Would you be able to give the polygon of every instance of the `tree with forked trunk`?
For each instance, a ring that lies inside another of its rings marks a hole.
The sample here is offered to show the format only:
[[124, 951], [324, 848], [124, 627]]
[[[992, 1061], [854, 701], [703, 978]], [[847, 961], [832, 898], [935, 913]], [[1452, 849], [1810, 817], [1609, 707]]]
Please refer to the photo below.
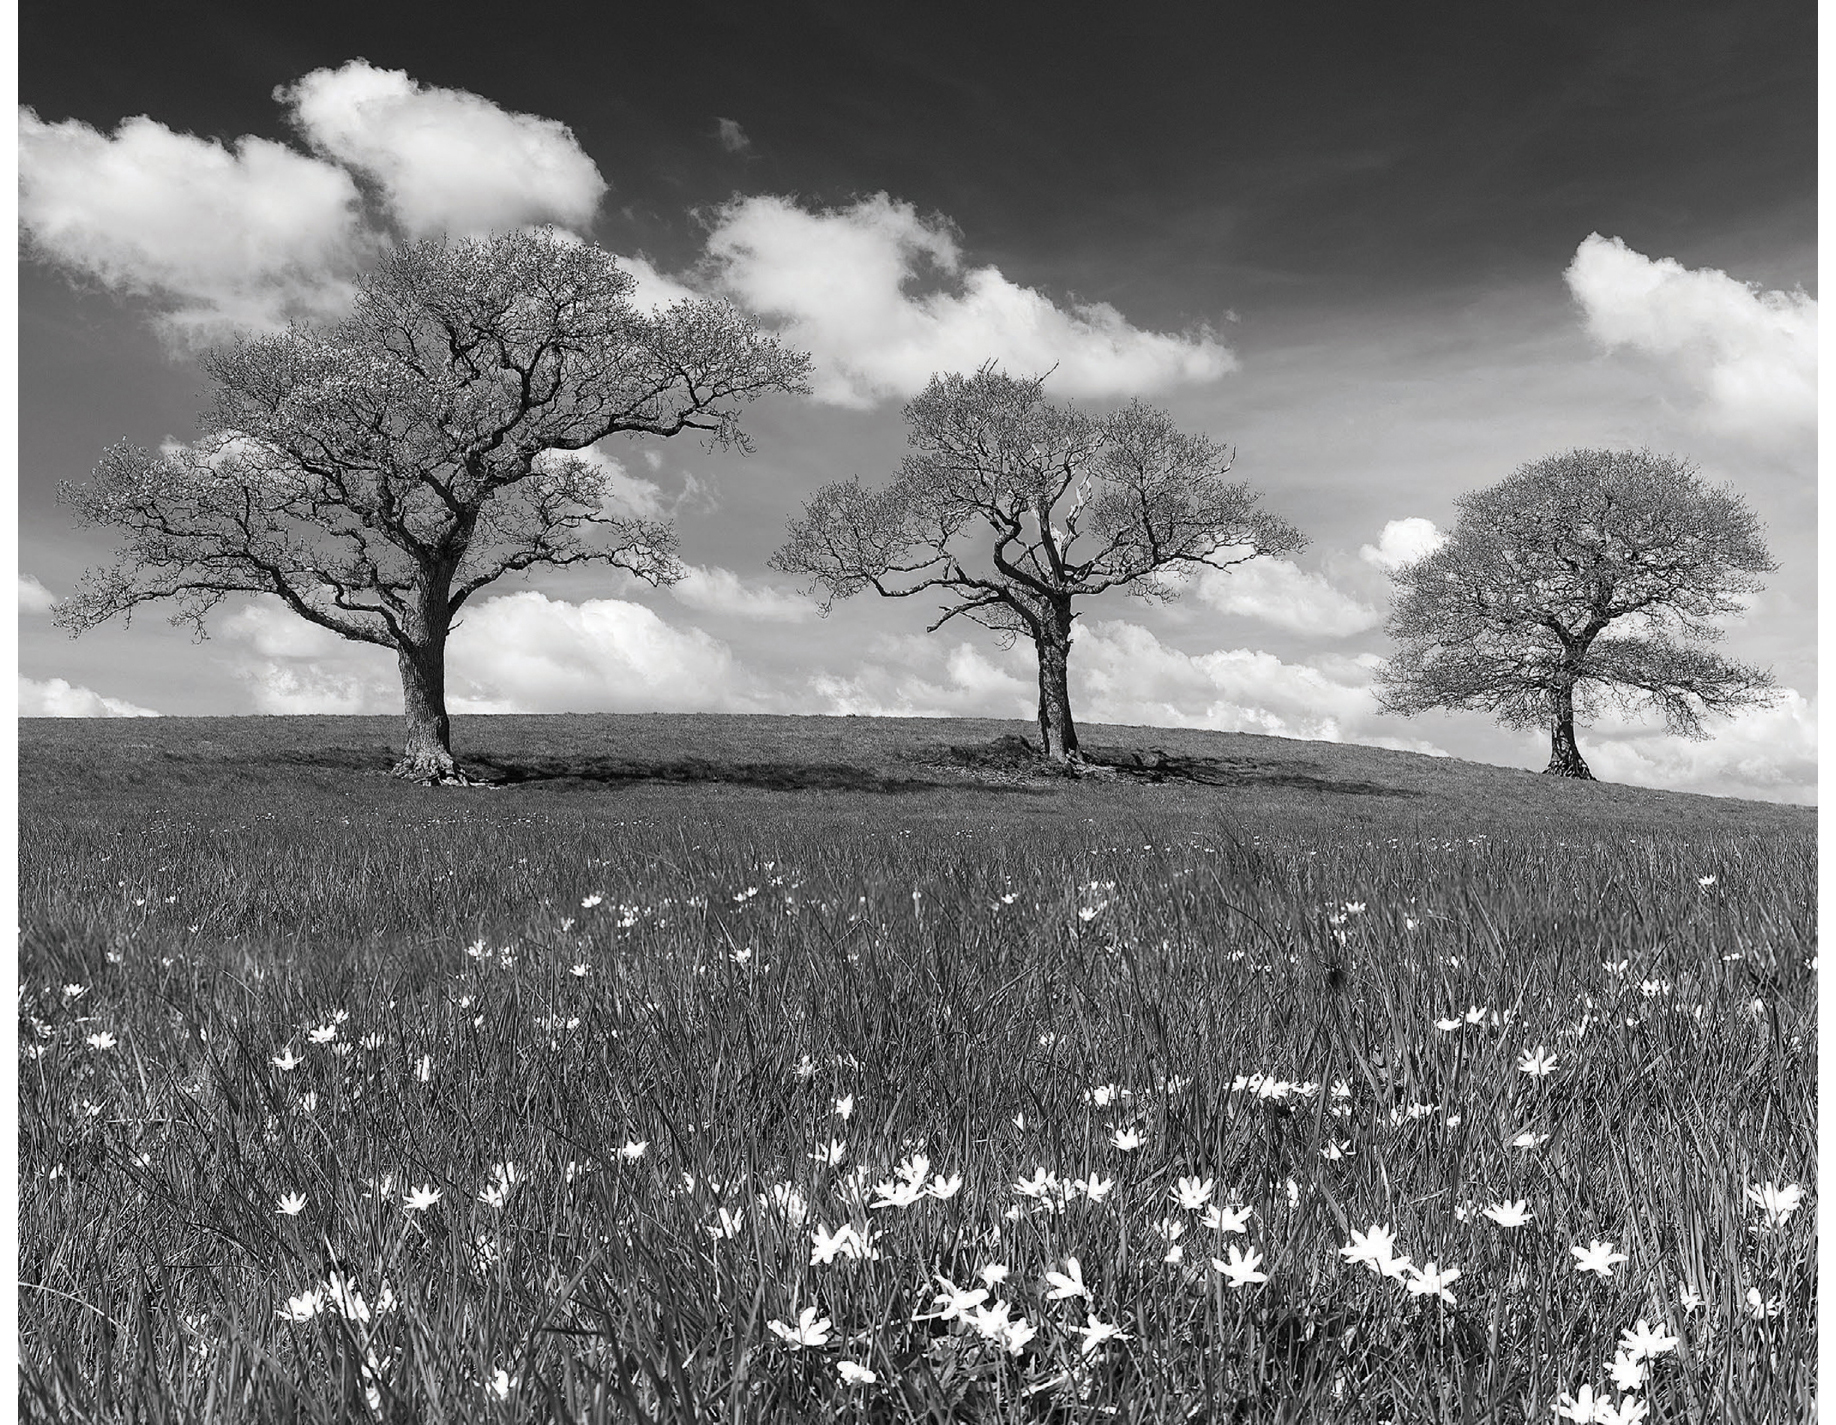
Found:
[[481, 240], [423, 242], [395, 250], [359, 284], [350, 317], [329, 326], [241, 339], [202, 358], [217, 395], [198, 442], [152, 452], [123, 443], [109, 450], [90, 481], [61, 487], [82, 522], [117, 529], [123, 542], [114, 566], [90, 572], [55, 617], [75, 634], [155, 600], [178, 604], [172, 620], [205, 635], [204, 617], [229, 595], [274, 595], [298, 616], [344, 637], [393, 650], [402, 681], [408, 739], [394, 775], [434, 784], [468, 781], [452, 753], [445, 687], [446, 642], [468, 598], [511, 571], [598, 563], [619, 566], [656, 585], [680, 578], [672, 527], [610, 507], [607, 466], [580, 453], [615, 433], [669, 437], [691, 430], [746, 449], [739, 408], [763, 393], [807, 390], [808, 357], [780, 345], [724, 303], [693, 299], [647, 314], [629, 301], [636, 280], [599, 247], [546, 232], [518, 232]]
[[1741, 611], [1740, 595], [1763, 587], [1752, 575], [1776, 568], [1764, 546], [1759, 520], [1731, 489], [1706, 487], [1691, 464], [1647, 451], [1573, 450], [1525, 465], [1498, 485], [1459, 497], [1457, 524], [1439, 549], [1392, 572], [1398, 593], [1386, 630], [1401, 646], [1376, 676], [1378, 700], [1386, 710], [1408, 716], [1434, 708], [1485, 710], [1511, 728], [1548, 728], [1552, 743], [1547, 775], [1592, 780], [1574, 733], [1610, 700], [1622, 708], [1653, 706], [1673, 734], [1702, 738], [1702, 716], [1770, 702], [1774, 685], [1770, 673], [1720, 656], [1699, 645], [1723, 635], [1715, 620]]
[[1306, 543], [1296, 528], [1255, 506], [1259, 497], [1243, 483], [1227, 480], [1234, 455], [1205, 436], [1179, 432], [1165, 412], [1138, 402], [1098, 417], [1043, 400], [1043, 378], [1015, 379], [986, 366], [972, 376], [936, 375], [905, 411], [911, 449], [888, 488], [869, 490], [857, 478], [823, 486], [789, 525], [789, 538], [770, 562], [781, 572], [809, 576], [824, 593], [823, 610], [865, 588], [895, 599], [937, 591], [945, 599], [931, 632], [958, 616], [998, 633], [1007, 647], [1024, 634], [1037, 650], [1040, 737], [1045, 755], [1061, 763], [1082, 761], [1069, 698], [1068, 667], [1076, 600], [1116, 589], [1161, 602], [1177, 595], [1174, 581], [1205, 567], [1226, 569], [1257, 556], [1287, 553]]

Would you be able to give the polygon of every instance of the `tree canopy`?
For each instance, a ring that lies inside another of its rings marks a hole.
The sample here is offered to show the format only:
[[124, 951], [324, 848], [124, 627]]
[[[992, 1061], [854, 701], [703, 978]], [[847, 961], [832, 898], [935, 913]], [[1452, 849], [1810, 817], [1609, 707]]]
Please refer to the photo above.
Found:
[[230, 594], [273, 594], [297, 615], [348, 638], [395, 649], [404, 681], [410, 748], [397, 772], [432, 779], [455, 777], [443, 705], [445, 638], [467, 598], [509, 572], [541, 566], [617, 564], [654, 583], [679, 578], [673, 529], [610, 506], [607, 464], [579, 453], [614, 433], [670, 437], [689, 430], [746, 448], [738, 414], [759, 394], [806, 389], [809, 364], [722, 302], [693, 299], [647, 314], [629, 300], [636, 280], [600, 247], [547, 232], [518, 232], [480, 240], [423, 242], [397, 249], [359, 283], [350, 316], [332, 325], [243, 338], [203, 357], [216, 394], [197, 441], [153, 452], [124, 443], [109, 450], [90, 481], [60, 490], [83, 522], [113, 527], [122, 540], [115, 564], [90, 573], [57, 613], [74, 633], [153, 601], [169, 601], [201, 637], [206, 615]]
[[1551, 775], [1592, 776], [1574, 742], [1574, 723], [1590, 721], [1607, 705], [1655, 708], [1675, 735], [1703, 737], [1703, 716], [1769, 700], [1771, 675], [1701, 646], [1723, 636], [1717, 621], [1742, 611], [1741, 595], [1763, 587], [1753, 575], [1773, 569], [1757, 517], [1732, 489], [1707, 487], [1689, 462], [1648, 451], [1573, 450], [1524, 465], [1501, 483], [1460, 497], [1458, 521], [1440, 549], [1393, 572], [1398, 594], [1386, 630], [1400, 646], [1376, 678], [1382, 707], [1408, 717], [1433, 708], [1487, 711], [1508, 727], [1549, 727], [1552, 739]]
[[1244, 482], [1229, 480], [1234, 454], [1202, 434], [1180, 432], [1166, 412], [1139, 402], [1098, 416], [1044, 400], [1043, 377], [1015, 378], [987, 366], [973, 375], [937, 375], [905, 410], [910, 450], [888, 486], [869, 490], [857, 477], [824, 486], [809, 500], [771, 563], [780, 571], [809, 576], [824, 593], [823, 609], [866, 588], [895, 599], [934, 593], [941, 601], [931, 632], [958, 616], [995, 631], [1009, 644], [1022, 633], [1033, 641], [1040, 657], [1040, 728], [1047, 754], [1064, 761], [1078, 753], [1064, 674], [1076, 599], [1118, 589], [1153, 601], [1173, 598], [1180, 579], [1204, 567], [1226, 569], [1260, 555], [1288, 553], [1306, 542], [1293, 526], [1257, 506], [1258, 497]]

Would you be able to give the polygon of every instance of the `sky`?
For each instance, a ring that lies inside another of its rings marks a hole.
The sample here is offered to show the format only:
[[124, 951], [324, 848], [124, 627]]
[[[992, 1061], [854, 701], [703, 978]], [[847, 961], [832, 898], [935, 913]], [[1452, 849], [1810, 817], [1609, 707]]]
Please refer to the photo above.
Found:
[[1809, 3], [1148, 5], [1078, 24], [1059, 6], [702, 5], [691, 11], [552, 4], [522, 29], [459, 23], [445, 6], [22, 3], [19, 23], [19, 676], [22, 713], [97, 716], [400, 711], [393, 657], [303, 624], [271, 600], [226, 603], [201, 644], [151, 610], [72, 639], [50, 623], [56, 601], [114, 548], [106, 531], [75, 528], [57, 485], [86, 479], [109, 444], [187, 440], [209, 398], [197, 354], [240, 331], [336, 318], [360, 272], [392, 243], [550, 223], [601, 243], [638, 274], [643, 301], [689, 292], [723, 296], [815, 357], [812, 395], [770, 397], [747, 410], [753, 454], [712, 452], [688, 438], [602, 443], [626, 507], [675, 519], [690, 577], [659, 591], [615, 570], [534, 572], [501, 580], [456, 631], [447, 666], [461, 756], [466, 712], [703, 711], [1032, 717], [1031, 655], [908, 601], [857, 596], [828, 615], [767, 563], [806, 497], [834, 479], [887, 480], [906, 447], [902, 407], [931, 374], [997, 362], [1093, 412], [1140, 397], [1237, 451], [1236, 473], [1310, 537], [1303, 552], [1201, 577], [1165, 607], [1111, 593], [1083, 604], [1070, 663], [1079, 722], [1212, 728], [1354, 742], [1540, 769], [1549, 741], [1470, 714], [1384, 715], [1371, 696], [1393, 566], [1428, 550], [1456, 518], [1455, 499], [1564, 448], [1642, 446], [1682, 456], [1747, 496], [1779, 565], [1721, 646], [1775, 672], [1777, 703], [1713, 722], [1703, 743], [1667, 736], [1659, 720], [1612, 715], [1582, 733], [1582, 751], [1603, 780], [1784, 801], [1815, 801], [1816, 10]]

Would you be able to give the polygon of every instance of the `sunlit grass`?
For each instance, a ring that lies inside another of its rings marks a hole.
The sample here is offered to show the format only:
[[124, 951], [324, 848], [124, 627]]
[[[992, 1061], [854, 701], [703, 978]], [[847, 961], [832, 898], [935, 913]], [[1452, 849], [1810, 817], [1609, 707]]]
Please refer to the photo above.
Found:
[[24, 1405], [68, 1418], [266, 1420], [531, 1418], [1321, 1420], [1809, 1420], [1814, 1383], [1814, 860], [1809, 832], [1508, 831], [1494, 818], [1399, 835], [1323, 835], [1317, 806], [1245, 825], [1224, 805], [1149, 822], [1125, 796], [1081, 798], [1077, 819], [915, 816], [878, 793], [879, 827], [834, 795], [660, 799], [616, 829], [569, 809], [491, 807], [390, 786], [344, 805], [294, 794], [233, 824], [185, 799], [118, 820], [41, 802], [26, 809], [21, 990], [21, 1355]]

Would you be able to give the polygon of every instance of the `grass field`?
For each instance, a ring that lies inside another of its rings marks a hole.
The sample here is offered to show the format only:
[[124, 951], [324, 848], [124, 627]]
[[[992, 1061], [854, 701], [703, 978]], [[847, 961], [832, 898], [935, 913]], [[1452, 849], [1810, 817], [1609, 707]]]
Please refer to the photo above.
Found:
[[1609, 787], [1393, 752], [1238, 735], [1086, 728], [1111, 777], [1045, 778], [991, 749], [1019, 724], [716, 717], [461, 718], [457, 750], [502, 787], [429, 791], [386, 779], [394, 720], [315, 718], [21, 723], [20, 1400], [27, 1417], [108, 1420], [444, 1420], [1793, 1421], [1814, 1419], [1815, 821], [1811, 810]]

